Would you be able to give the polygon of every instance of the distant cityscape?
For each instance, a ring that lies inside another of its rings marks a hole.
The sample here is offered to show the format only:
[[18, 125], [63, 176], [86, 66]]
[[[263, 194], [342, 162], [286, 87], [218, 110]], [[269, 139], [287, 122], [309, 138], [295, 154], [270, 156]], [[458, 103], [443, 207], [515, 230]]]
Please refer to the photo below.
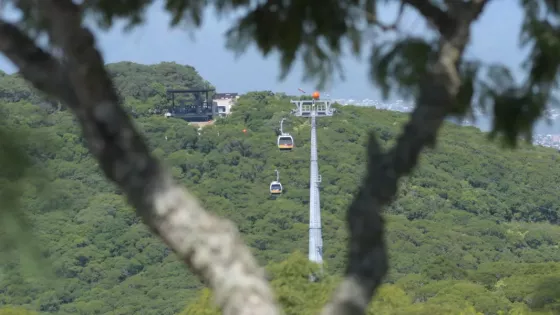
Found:
[[[386, 103], [371, 99], [356, 100], [354, 99], [334, 99], [332, 100], [342, 105], [368, 106], [395, 111], [404, 112], [411, 112], [414, 107], [413, 103], [400, 100], [390, 103]], [[533, 138], [533, 144], [553, 148], [560, 150], [560, 131], [549, 133], [550, 126], [542, 126], [536, 129]], [[475, 110], [476, 123], [466, 119], [460, 122], [450, 119], [451, 122], [466, 126], [474, 126], [486, 132], [491, 124], [488, 118], [483, 116], [482, 112]], [[548, 118], [552, 121], [554, 125], [560, 125], [560, 110], [556, 109], [550, 109], [547, 113]]]
[[538, 134], [533, 137], [533, 143], [537, 145], [554, 148], [560, 150], [560, 134], [548, 134], [544, 135]]

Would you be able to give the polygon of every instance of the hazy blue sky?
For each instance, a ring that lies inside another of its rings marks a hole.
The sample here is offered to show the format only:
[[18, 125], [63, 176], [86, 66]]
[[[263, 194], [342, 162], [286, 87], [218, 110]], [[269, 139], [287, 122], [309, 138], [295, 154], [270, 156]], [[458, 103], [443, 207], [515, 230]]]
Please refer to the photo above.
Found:
[[[194, 66], [202, 76], [216, 86], [219, 92], [245, 92], [253, 90], [269, 90], [296, 93], [299, 86], [305, 90], [312, 90], [315, 84], [302, 82], [302, 68], [300, 64], [296, 65], [287, 79], [282, 82], [278, 81], [279, 70], [278, 59], [274, 56], [264, 59], [256, 49], [249, 49], [241, 58], [235, 58], [233, 53], [225, 49], [224, 33], [231, 24], [231, 19], [218, 19], [209, 12], [202, 28], [194, 32], [194, 41], [185, 30], [169, 30], [169, 16], [161, 9], [161, 5], [155, 5], [148, 11], [148, 23], [132, 32], [125, 33], [120, 29], [114, 29], [109, 32], [98, 31], [98, 41], [107, 62], [130, 61], [146, 64], [157, 63], [163, 61], [173, 61]], [[505, 0], [494, 0], [474, 27], [472, 39], [473, 44], [469, 51], [469, 55], [477, 56], [487, 61], [500, 61], [507, 64], [518, 65], [524, 56], [517, 46], [519, 25], [522, 17], [517, 1]], [[328, 90], [333, 98], [376, 98], [380, 96], [368, 79], [368, 63], [348, 56], [343, 62], [347, 79], [343, 82], [337, 81]], [[404, 28], [410, 32], [420, 34], [425, 31], [424, 22], [410, 9], [403, 21]], [[382, 19], [391, 20], [396, 14], [396, 7], [390, 5], [381, 11]], [[0, 60], [0, 69], [10, 72], [15, 70], [3, 56]], [[367, 61], [368, 51], [364, 52], [362, 58]]]

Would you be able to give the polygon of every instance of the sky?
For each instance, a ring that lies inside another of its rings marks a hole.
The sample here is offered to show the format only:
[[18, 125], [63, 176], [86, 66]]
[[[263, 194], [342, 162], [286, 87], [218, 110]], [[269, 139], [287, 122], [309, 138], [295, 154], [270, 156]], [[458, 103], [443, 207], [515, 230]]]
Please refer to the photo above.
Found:
[[[225, 48], [225, 33], [232, 24], [232, 19], [218, 18], [210, 11], [205, 14], [205, 22], [202, 27], [191, 34], [183, 29], [169, 29], [169, 17], [162, 8], [161, 3], [156, 3], [147, 11], [147, 23], [131, 32], [124, 32], [119, 26], [109, 31], [95, 30], [99, 46], [107, 63], [123, 61], [131, 61], [144, 64], [152, 64], [164, 61], [171, 61], [195, 67], [202, 76], [216, 87], [218, 92], [235, 92], [242, 93], [258, 90], [267, 90], [297, 94], [298, 87], [311, 92], [315, 87], [314, 82], [302, 82], [303, 70], [301, 63], [295, 65], [287, 78], [283, 81], [279, 81], [279, 63], [276, 55], [265, 58], [252, 46], [239, 58]], [[518, 34], [523, 13], [515, 0], [493, 0], [473, 28], [472, 44], [466, 54], [490, 62], [501, 62], [516, 68], [526, 55], [518, 47]], [[368, 75], [368, 55], [366, 50], [360, 58], [346, 56], [342, 61], [345, 77], [344, 82], [335, 77], [333, 82], [322, 92], [330, 94], [331, 98], [380, 99], [380, 94], [370, 81]], [[403, 30], [413, 34], [421, 35], [427, 32], [423, 21], [414, 11], [408, 10], [402, 20]], [[398, 10], [395, 5], [382, 7], [379, 14], [382, 20], [393, 21]], [[10, 73], [16, 69], [2, 56], [0, 62], [0, 69]], [[12, 16], [11, 12], [2, 15]]]

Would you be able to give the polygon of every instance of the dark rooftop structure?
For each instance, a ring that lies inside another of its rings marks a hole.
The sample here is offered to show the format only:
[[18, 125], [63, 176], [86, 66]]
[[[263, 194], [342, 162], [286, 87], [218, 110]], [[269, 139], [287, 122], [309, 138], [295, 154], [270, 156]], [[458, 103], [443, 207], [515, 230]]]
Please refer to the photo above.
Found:
[[237, 97], [238, 95], [238, 93], [217, 93], [215, 94], [214, 95], [214, 99], [233, 99]]

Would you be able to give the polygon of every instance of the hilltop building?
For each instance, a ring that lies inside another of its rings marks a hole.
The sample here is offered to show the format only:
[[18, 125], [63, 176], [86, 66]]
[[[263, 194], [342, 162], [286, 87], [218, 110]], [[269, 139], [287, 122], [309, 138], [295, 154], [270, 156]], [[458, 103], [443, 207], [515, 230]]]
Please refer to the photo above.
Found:
[[236, 93], [216, 93], [213, 98], [213, 102], [217, 108], [217, 109], [219, 116], [225, 116], [230, 114], [231, 112], [231, 108], [235, 105], [235, 101], [241, 97]]

